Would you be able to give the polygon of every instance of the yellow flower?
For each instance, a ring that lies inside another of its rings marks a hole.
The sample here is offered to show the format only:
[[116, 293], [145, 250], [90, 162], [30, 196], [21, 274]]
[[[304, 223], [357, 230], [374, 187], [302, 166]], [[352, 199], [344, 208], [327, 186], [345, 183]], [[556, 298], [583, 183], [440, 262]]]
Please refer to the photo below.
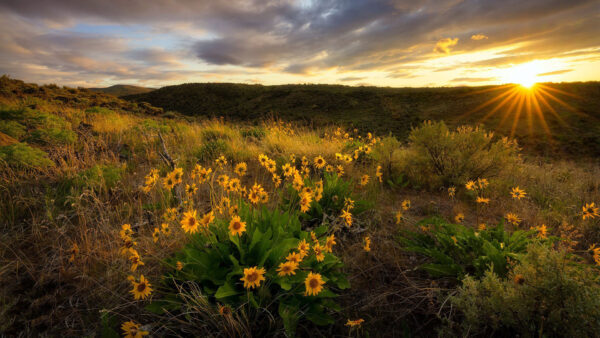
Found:
[[478, 230], [482, 231], [485, 230], [486, 230], [486, 224], [484, 223], [482, 223], [478, 225]]
[[271, 160], [268, 160], [265, 166], [265, 167], [271, 174], [275, 173], [276, 169], [276, 165], [275, 161]]
[[307, 158], [305, 157], [307, 156], [303, 156], [301, 160], [301, 163], [303, 167], [308, 166], [308, 162], [309, 163]]
[[130, 255], [129, 259], [131, 262], [131, 270], [132, 272], [136, 270], [138, 266], [143, 265], [145, 265], [143, 261], [141, 259], [137, 251], [133, 249], [130, 251], [131, 257]]
[[192, 210], [185, 212], [182, 220], [180, 223], [183, 230], [187, 233], [196, 233], [198, 230], [198, 225], [199, 225], [198, 221], [196, 217], [196, 212], [195, 210]]
[[183, 169], [181, 168], [175, 168], [169, 175], [172, 177], [175, 185], [180, 183], [182, 182], [183, 174]]
[[152, 293], [151, 285], [144, 277], [143, 275], [140, 276], [140, 280], [141, 281], [137, 282], [134, 280], [131, 281], [133, 285], [133, 289], [130, 291], [134, 296], [135, 300], [148, 298], [147, 297]]
[[402, 209], [405, 210], [409, 210], [411, 206], [411, 204], [410, 200], [407, 199], [402, 202]]
[[305, 257], [310, 249], [310, 245], [308, 243], [304, 238], [302, 241], [300, 241], [297, 248], [300, 253], [301, 258]]
[[383, 177], [382, 169], [381, 165], [378, 165], [376, 169], [376, 173], [375, 175], [378, 179], [381, 184], [382, 182], [382, 175]]
[[123, 224], [121, 228], [120, 235], [121, 238], [124, 239], [129, 238], [129, 236], [133, 235], [133, 231], [130, 224]]
[[168, 208], [165, 213], [164, 216], [164, 218], [168, 221], [174, 221], [177, 217], [177, 209], [175, 208]]
[[126, 338], [141, 338], [144, 336], [149, 334], [149, 332], [140, 329], [141, 325], [132, 321], [127, 321], [122, 324], [121, 328], [123, 331], [123, 336]]
[[510, 223], [516, 226], [517, 225], [521, 222], [521, 220], [516, 214], [512, 213], [507, 213], [505, 216], [506, 220]]
[[197, 164], [192, 172], [192, 177], [193, 179], [197, 179], [199, 184], [201, 184], [210, 178], [211, 172], [212, 174], [212, 169], [210, 168], [206, 169], [201, 166], [201, 165]]
[[342, 210], [342, 215], [340, 216], [344, 221], [346, 225], [346, 226], [350, 227], [352, 224], [352, 214], [347, 210]]
[[314, 159], [314, 163], [316, 168], [319, 169], [323, 168], [326, 164], [326, 162], [322, 156], [319, 156]]
[[280, 264], [277, 270], [278, 272], [278, 276], [280, 276], [295, 275], [295, 271], [298, 267], [298, 263], [296, 263], [291, 261], [287, 261], [285, 262]]
[[227, 186], [229, 181], [229, 177], [226, 175], [221, 175], [217, 178], [217, 182], [220, 186], [225, 187]]
[[175, 185], [176, 184], [171, 174], [169, 174], [163, 179], [163, 183], [164, 187], [168, 190], [171, 190]]
[[537, 237], [541, 239], [546, 239], [547, 237], [548, 232], [547, 228], [545, 224], [540, 225], [542, 226], [532, 228], [532, 230], [536, 230], [538, 233], [537, 232]]
[[456, 236], [451, 236], [452, 239], [455, 244], [457, 244], [458, 240], [457, 240]]
[[454, 187], [449, 187], [448, 189], [448, 193], [449, 197], [454, 197], [456, 192], [456, 188]]
[[273, 182], [275, 187], [277, 188], [281, 184], [282, 180], [280, 176], [276, 174], [275, 173], [272, 177], [272, 182]]
[[318, 243], [320, 242], [316, 242], [313, 246], [313, 250], [315, 254], [317, 261], [323, 261], [325, 257], [323, 251], [323, 247]]
[[459, 213], [455, 216], [454, 220], [455, 218], [456, 223], [462, 223], [464, 219], [464, 215], [463, 213]]
[[241, 218], [238, 216], [234, 216], [230, 222], [229, 227], [230, 233], [232, 236], [237, 235], [241, 235], [246, 229], [246, 222], [241, 221]]
[[181, 271], [183, 269], [184, 265], [181, 261], [177, 261], [176, 266], [176, 270]]
[[307, 193], [303, 193], [300, 197], [300, 204], [301, 210], [302, 212], [306, 212], [310, 209], [310, 205], [312, 201], [312, 195]]
[[232, 311], [231, 307], [227, 306], [219, 305], [218, 304], [219, 314], [223, 316], [227, 316], [231, 315]]
[[221, 168], [223, 168], [223, 166], [227, 164], [227, 159], [222, 155], [217, 159], [215, 160], [216, 164]]
[[344, 209], [350, 210], [354, 208], [354, 201], [350, 198], [348, 197], [344, 199]]
[[264, 166], [266, 166], [267, 163], [269, 159], [265, 154], [259, 154], [258, 159], [260, 164]]
[[322, 279], [321, 275], [317, 273], [310, 272], [305, 280], [305, 289], [306, 287], [305, 295], [311, 295], [315, 296], [319, 294], [322, 290], [325, 283]]
[[283, 174], [285, 177], [289, 177], [293, 175], [294, 173], [293, 167], [288, 163], [287, 163], [282, 166]]
[[247, 164], [245, 162], [241, 162], [236, 165], [234, 169], [234, 173], [240, 177], [242, 177], [246, 175], [247, 168]]
[[475, 190], [476, 186], [474, 181], [470, 180], [466, 183], [466, 185], [465, 186], [467, 190]]
[[241, 183], [239, 179], [237, 178], [231, 178], [228, 183], [227, 190], [230, 192], [238, 192], [241, 187]]
[[396, 224], [398, 225], [402, 222], [403, 216], [402, 211], [397, 211], [395, 215], [396, 220]]
[[365, 186], [369, 181], [369, 175], [366, 174], [361, 177], [361, 183], [360, 181], [361, 186]]
[[75, 243], [73, 243], [73, 245], [70, 251], [71, 253], [71, 255], [69, 259], [69, 262], [74, 262], [75, 258], [79, 253], [80, 251], [78, 245]]
[[252, 189], [248, 195], [248, 197], [249, 201], [253, 204], [257, 204], [260, 200], [260, 195], [255, 191], [253, 190]]
[[157, 227], [155, 227], [152, 235], [153, 237], [153, 241], [156, 243], [159, 239], [160, 233], [160, 229]]
[[337, 165], [335, 169], [336, 169], [337, 176], [340, 177], [344, 175], [344, 167], [341, 165]]
[[370, 248], [371, 242], [369, 235], [364, 238], [365, 245], [364, 243], [364, 251], [369, 252], [371, 251], [371, 246]]
[[259, 268], [255, 267], [245, 268], [243, 272], [244, 276], [240, 280], [244, 282], [244, 287], [248, 289], [254, 288], [260, 286], [261, 281], [265, 280], [264, 276], [265, 272], [266, 272], [264, 268]]
[[595, 207], [595, 203], [593, 201], [592, 203], [588, 203], [584, 206], [582, 207], [583, 215], [582, 217], [585, 221], [585, 219], [590, 218], [600, 217], [599, 211], [599, 207]]
[[489, 183], [487, 179], [483, 178], [479, 178], [477, 181], [478, 185], [480, 189], [483, 189], [489, 185]]
[[197, 184], [188, 185], [187, 183], [185, 189], [186, 194], [191, 195], [195, 194], [196, 193], [198, 189], [196, 185]]
[[286, 258], [287, 261], [293, 262], [299, 264], [302, 260], [302, 255], [299, 253], [291, 252]]
[[486, 198], [479, 196], [476, 198], [476, 202], [482, 204], [489, 204], [490, 200], [489, 198]]
[[352, 320], [348, 319], [347, 324], [346, 322], [345, 326], [353, 327], [356, 327], [361, 326], [361, 325], [364, 321], [361, 317], [360, 319]]
[[208, 229], [209, 226], [213, 221], [215, 217], [213, 211], [211, 211], [202, 216], [200, 223], [204, 229]]
[[162, 233], [166, 236], [169, 236], [171, 232], [170, 227], [169, 229], [169, 224], [165, 223], [162, 223], [161, 225], [161, 229]]
[[331, 173], [335, 171], [335, 168], [331, 165], [326, 165], [325, 170], [327, 171], [325, 172]]
[[518, 186], [511, 189], [511, 196], [519, 200], [527, 195], [527, 193], [523, 190], [518, 187]]
[[337, 244], [335, 241], [335, 235], [333, 234], [326, 238], [325, 249], [325, 251], [331, 253], [332, 251], [333, 245]]

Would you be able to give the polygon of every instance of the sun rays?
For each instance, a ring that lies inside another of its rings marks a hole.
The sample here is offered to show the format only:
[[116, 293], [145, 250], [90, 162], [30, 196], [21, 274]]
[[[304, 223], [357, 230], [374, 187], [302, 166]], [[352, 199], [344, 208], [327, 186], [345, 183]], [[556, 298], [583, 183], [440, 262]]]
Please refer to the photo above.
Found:
[[[494, 93], [492, 97], [462, 115], [463, 117], [477, 113], [484, 114], [478, 122], [491, 124], [490, 127], [494, 127], [496, 131], [509, 129], [510, 133], [506, 136], [514, 137], [519, 128], [523, 128], [520, 124], [524, 123], [529, 135], [535, 135], [540, 128], [550, 142], [552, 142], [551, 120], [561, 127], [569, 127], [567, 123], [556, 108], [560, 107], [579, 115], [583, 113], [564, 101], [560, 96], [566, 96], [577, 97], [577, 96], [554, 87], [550, 84], [535, 83], [535, 75], [537, 71], [521, 75], [518, 82], [472, 92], [468, 95], [484, 95], [490, 92]], [[495, 126], [491, 120], [499, 120]]]

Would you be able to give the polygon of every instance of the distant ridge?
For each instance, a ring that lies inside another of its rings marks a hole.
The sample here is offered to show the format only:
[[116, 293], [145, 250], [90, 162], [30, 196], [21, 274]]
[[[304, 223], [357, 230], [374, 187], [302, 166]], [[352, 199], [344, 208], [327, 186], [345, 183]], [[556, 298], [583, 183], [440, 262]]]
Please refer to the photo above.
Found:
[[[560, 151], [569, 154], [600, 156], [600, 82], [550, 84], [554, 95], [570, 106], [563, 105], [550, 98], [540, 104], [544, 111], [541, 118], [533, 109], [528, 113], [526, 104], [521, 105], [523, 111], [515, 113], [517, 105], [507, 104], [497, 107], [508, 90], [506, 86], [421, 88], [356, 87], [337, 85], [276, 85], [272, 86], [226, 83], [191, 83], [160, 88], [147, 93], [126, 96], [122, 99], [138, 102], [146, 102], [153, 106], [191, 116], [218, 117], [222, 116], [231, 120], [256, 121], [274, 116], [289, 121], [296, 121], [315, 126], [336, 124], [384, 135], [392, 133], [401, 140], [406, 140], [412, 128], [427, 120], [443, 120], [452, 127], [468, 124], [475, 125], [482, 123], [486, 128], [504, 136], [514, 135], [528, 151], [539, 154]], [[549, 140], [546, 128], [550, 131], [553, 140]], [[546, 104], [551, 106], [553, 111], [547, 108]]]
[[119, 84], [108, 87], [102, 88], [87, 88], [92, 91], [100, 92], [112, 95], [119, 97], [123, 96], [148, 93], [156, 89], [153, 88], [143, 87], [131, 85], [126, 85]]

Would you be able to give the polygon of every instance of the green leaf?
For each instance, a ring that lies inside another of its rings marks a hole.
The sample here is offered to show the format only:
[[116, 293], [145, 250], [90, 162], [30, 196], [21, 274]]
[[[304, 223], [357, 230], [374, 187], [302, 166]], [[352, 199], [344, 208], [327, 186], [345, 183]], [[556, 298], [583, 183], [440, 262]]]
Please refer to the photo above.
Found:
[[218, 288], [215, 294], [215, 298], [220, 299], [236, 295], [240, 294], [239, 293], [231, 284], [229, 281], [223, 285]]

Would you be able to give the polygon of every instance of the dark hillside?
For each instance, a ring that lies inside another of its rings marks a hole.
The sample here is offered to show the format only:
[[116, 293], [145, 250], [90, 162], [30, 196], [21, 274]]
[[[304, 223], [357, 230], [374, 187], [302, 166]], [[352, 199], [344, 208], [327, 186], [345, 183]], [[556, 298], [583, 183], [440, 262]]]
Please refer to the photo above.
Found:
[[[223, 83], [198, 83], [164, 87], [148, 93], [123, 97], [129, 100], [149, 103], [154, 106], [188, 115], [223, 116], [232, 120], [253, 120], [267, 116], [275, 115], [283, 119], [320, 125], [339, 123], [365, 131], [370, 130], [383, 134], [390, 132], [402, 139], [407, 136], [411, 128], [424, 120], [443, 120], [453, 126], [482, 123], [488, 128], [504, 135], [510, 135], [513, 124], [517, 126], [514, 133], [528, 151], [538, 154], [548, 154], [558, 151], [566, 155], [600, 156], [600, 82], [547, 84], [538, 102], [542, 115], [536, 112], [535, 103], [524, 95], [521, 104], [516, 94], [501, 107], [494, 111], [495, 107], [506, 97], [511, 88], [503, 86], [438, 88], [401, 88], [355, 87], [335, 85], [289, 85], [269, 86]], [[487, 101], [497, 99], [481, 109], [475, 109]], [[546, 131], [540, 115], [544, 118], [551, 136]], [[491, 112], [490, 116], [483, 121], [484, 116]], [[513, 123], [518, 114], [519, 123]], [[519, 106], [521, 113], [515, 114]], [[551, 110], [557, 111], [555, 117]], [[564, 102], [560, 104], [555, 98]]]
[[130, 95], [139, 94], [150, 92], [154, 90], [154, 88], [150, 88], [131, 85], [119, 85], [121, 84], [103, 88], [87, 88], [90, 90], [95, 92], [99, 92], [116, 96], [118, 97]]

